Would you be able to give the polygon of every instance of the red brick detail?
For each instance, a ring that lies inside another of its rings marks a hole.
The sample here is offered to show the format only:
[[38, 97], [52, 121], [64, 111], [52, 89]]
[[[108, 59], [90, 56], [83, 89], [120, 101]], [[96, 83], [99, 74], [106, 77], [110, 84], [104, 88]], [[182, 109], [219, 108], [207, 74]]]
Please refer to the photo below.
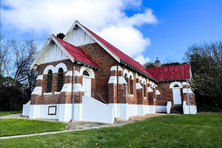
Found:
[[37, 81], [36, 79], [36, 86], [42, 86], [42, 80], [38, 79]]
[[143, 89], [141, 88], [142, 89], [137, 89], [137, 104], [141, 104], [142, 105], [143, 104], [144, 96]]
[[149, 105], [154, 105], [155, 101], [154, 103], [154, 93], [153, 92], [149, 92], [148, 95], [148, 99]]
[[111, 72], [110, 70], [110, 76], [117, 76], [117, 71], [112, 70]]
[[117, 84], [113, 83], [109, 83], [111, 84], [108, 84], [108, 94], [109, 92], [108, 97], [108, 103], [117, 103]]
[[82, 78], [84, 77], [80, 76], [75, 76], [75, 83], [79, 83], [82, 84]]
[[56, 94], [58, 95], [44, 95], [43, 98], [43, 104], [59, 104], [60, 100], [60, 94]]
[[118, 87], [118, 91], [117, 95], [118, 93], [118, 98], [117, 103], [128, 103], [127, 95], [128, 93], [127, 94], [128, 90], [128, 84], [119, 84]]
[[108, 83], [110, 76], [110, 70], [112, 66], [114, 66], [118, 65], [118, 62], [104, 50], [101, 46], [96, 43], [92, 43], [94, 44], [89, 44], [81, 46], [80, 46], [87, 55], [95, 62], [99, 65], [101, 69], [97, 71], [93, 71], [95, 72], [95, 81], [93, 86], [92, 84], [92, 94], [94, 94], [94, 98], [102, 102], [103, 102], [100, 98], [96, 93], [99, 93], [103, 99], [107, 102], [108, 102]]
[[[74, 103], [82, 103], [82, 97], [84, 94], [84, 92], [75, 92], [74, 95]], [[71, 102], [72, 102], [72, 101], [71, 100]]]
[[64, 84], [68, 83], [72, 83], [72, 76], [64, 76]]
[[[190, 105], [196, 105], [195, 95], [192, 93], [188, 93], [189, 97], [189, 99]], [[183, 101], [186, 101], [186, 105], [188, 105], [188, 102], [187, 93], [183, 93]], [[182, 103], [183, 103], [183, 102], [182, 101]]]
[[38, 95], [32, 94], [31, 97], [31, 104], [30, 102], [31, 105], [36, 104], [43, 104], [42, 97], [42, 95]]
[[118, 75], [121, 76], [123, 76], [123, 71], [121, 69], [119, 72], [118, 70]]

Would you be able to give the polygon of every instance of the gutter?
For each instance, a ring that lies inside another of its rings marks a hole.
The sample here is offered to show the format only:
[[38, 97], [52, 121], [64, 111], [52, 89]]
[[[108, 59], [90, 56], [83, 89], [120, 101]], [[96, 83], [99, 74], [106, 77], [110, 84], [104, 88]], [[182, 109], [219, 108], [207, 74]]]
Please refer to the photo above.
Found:
[[75, 66], [78, 64], [74, 64], [73, 67], [73, 80], [72, 89], [73, 87], [72, 94], [72, 117], [71, 121], [74, 121], [74, 98], [75, 100], [74, 96], [75, 84], [74, 86], [75, 82]]
[[157, 84], [159, 81], [152, 77], [147, 74], [146, 74], [140, 70], [131, 65], [126, 62], [122, 60], [121, 60], [120, 64], [121, 63], [130, 68], [143, 75], [156, 82]]

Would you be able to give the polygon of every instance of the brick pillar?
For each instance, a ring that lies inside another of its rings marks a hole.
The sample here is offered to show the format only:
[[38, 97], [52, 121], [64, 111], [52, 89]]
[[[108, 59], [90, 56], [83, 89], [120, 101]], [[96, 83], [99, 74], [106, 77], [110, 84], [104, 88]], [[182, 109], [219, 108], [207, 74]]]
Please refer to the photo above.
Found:
[[116, 94], [118, 94], [117, 98], [117, 102], [120, 103], [128, 103], [128, 84], [125, 79], [123, 75], [123, 70], [119, 65], [118, 67], [118, 81], [117, 79], [118, 87], [117, 85], [118, 89], [118, 93]]
[[108, 103], [117, 103], [117, 66], [112, 66], [110, 70], [110, 77], [108, 83]]
[[[144, 99], [143, 103], [144, 105], [148, 105], [148, 84], [147, 83], [143, 85], [145, 85], [145, 88], [146, 98], [145, 98]], [[144, 98], [145, 97], [145, 96], [144, 94]]]
[[141, 104], [142, 106], [144, 97], [143, 87], [140, 82], [140, 80], [137, 74], [136, 75], [136, 86], [137, 100], [137, 104]]
[[148, 91], [148, 99], [149, 105], [154, 105], [154, 95], [152, 87], [151, 89], [151, 84], [149, 84]]
[[43, 94], [42, 90], [43, 88], [42, 89], [43, 81], [43, 75], [39, 75], [36, 80], [36, 86], [33, 91], [31, 95], [31, 103], [29, 104], [33, 105], [38, 104], [43, 104], [43, 97], [42, 93]]
[[189, 99], [190, 105], [195, 105], [196, 106], [195, 96], [191, 89], [189, 87], [187, 92], [187, 88], [183, 88], [183, 101], [186, 101], [186, 105], [188, 105], [188, 100], [187, 93], [189, 95]]

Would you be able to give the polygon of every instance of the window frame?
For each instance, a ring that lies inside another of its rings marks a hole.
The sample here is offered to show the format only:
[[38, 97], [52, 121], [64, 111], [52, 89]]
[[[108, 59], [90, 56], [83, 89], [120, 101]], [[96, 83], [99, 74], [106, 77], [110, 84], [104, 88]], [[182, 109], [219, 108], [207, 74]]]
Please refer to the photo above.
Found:
[[131, 75], [130, 78], [130, 95], [133, 95], [133, 80]]
[[[64, 77], [63, 72], [64, 74], [63, 68], [59, 68], [58, 71], [58, 77], [57, 82], [58, 80], [57, 85], [57, 92], [61, 92], [64, 82]], [[61, 71], [60, 72], [60, 70], [61, 70]]]
[[47, 78], [46, 89], [46, 93], [48, 93], [52, 92], [52, 83], [53, 73], [51, 69], [50, 69], [47, 74]]

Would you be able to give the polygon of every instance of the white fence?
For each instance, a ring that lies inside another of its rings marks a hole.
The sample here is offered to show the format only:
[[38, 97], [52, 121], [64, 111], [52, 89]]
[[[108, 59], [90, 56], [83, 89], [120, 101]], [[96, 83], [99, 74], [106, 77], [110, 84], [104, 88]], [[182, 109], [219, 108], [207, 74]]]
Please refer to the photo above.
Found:
[[87, 96], [83, 96], [82, 99], [82, 119], [83, 121], [87, 121], [100, 122], [109, 123], [113, 124], [114, 120], [114, 107], [109, 106], [100, 102], [93, 98]]

